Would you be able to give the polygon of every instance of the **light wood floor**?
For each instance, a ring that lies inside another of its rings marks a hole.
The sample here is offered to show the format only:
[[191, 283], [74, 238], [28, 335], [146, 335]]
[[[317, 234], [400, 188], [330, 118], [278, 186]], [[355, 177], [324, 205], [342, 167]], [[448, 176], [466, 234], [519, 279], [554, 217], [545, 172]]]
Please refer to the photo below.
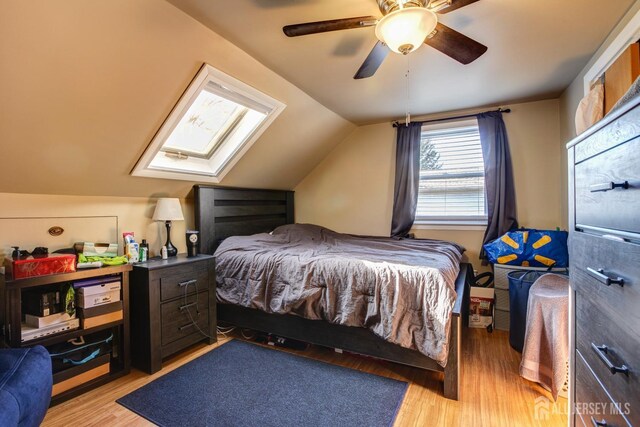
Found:
[[[491, 334], [482, 329], [466, 329], [463, 336], [463, 355], [461, 392], [459, 401], [446, 400], [442, 394], [442, 385], [437, 374], [394, 364], [345, 354], [338, 354], [329, 349], [313, 347], [306, 351], [294, 353], [352, 368], [409, 382], [410, 384], [394, 426], [567, 426], [566, 400], [560, 399], [556, 406], [551, 402], [549, 419], [541, 422], [535, 418], [535, 399], [540, 396], [550, 397], [548, 393], [538, 385], [525, 380], [518, 376], [519, 354], [509, 347], [507, 333], [498, 330]], [[227, 342], [227, 338], [219, 336], [219, 343], [211, 346], [199, 345], [166, 362], [163, 370], [153, 375], [148, 375], [136, 370], [129, 375], [50, 409], [43, 426], [147, 426], [151, 424], [118, 404], [115, 400], [174, 369]]]

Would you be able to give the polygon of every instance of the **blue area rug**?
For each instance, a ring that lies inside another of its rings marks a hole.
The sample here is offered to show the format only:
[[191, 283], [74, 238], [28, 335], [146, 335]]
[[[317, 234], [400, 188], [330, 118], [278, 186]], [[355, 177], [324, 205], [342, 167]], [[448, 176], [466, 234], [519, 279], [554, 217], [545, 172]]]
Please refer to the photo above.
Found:
[[192, 361], [116, 401], [150, 421], [162, 426], [392, 426], [407, 389], [408, 383], [346, 368], [234, 340]]

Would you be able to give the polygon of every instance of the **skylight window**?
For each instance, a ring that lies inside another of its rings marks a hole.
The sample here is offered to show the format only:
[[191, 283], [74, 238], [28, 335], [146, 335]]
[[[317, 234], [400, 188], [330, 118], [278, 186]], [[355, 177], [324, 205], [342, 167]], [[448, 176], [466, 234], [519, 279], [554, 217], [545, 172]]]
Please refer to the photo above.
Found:
[[133, 176], [141, 176], [213, 182], [218, 183], [285, 107], [282, 103], [231, 77], [205, 64], [160, 129], [132, 172]]

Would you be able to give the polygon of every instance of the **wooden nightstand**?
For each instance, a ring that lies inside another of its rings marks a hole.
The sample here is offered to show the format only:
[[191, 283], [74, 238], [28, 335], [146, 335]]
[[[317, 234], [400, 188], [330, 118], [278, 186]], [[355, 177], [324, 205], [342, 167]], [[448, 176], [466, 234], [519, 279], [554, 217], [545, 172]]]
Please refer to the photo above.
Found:
[[215, 265], [213, 256], [205, 255], [190, 258], [183, 254], [165, 260], [155, 258], [143, 263], [135, 264], [130, 276], [131, 328], [132, 366], [149, 373], [154, 373], [162, 369], [162, 360], [197, 342], [204, 340], [210, 344], [216, 342], [216, 296]]

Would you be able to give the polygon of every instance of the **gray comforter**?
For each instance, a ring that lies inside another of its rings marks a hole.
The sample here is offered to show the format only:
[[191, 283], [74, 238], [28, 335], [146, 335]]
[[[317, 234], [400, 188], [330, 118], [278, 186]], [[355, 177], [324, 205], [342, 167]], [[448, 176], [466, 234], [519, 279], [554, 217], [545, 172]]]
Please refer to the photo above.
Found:
[[315, 225], [297, 224], [279, 227], [271, 233], [231, 237], [223, 241], [216, 252], [217, 295], [218, 301], [262, 310], [269, 313], [292, 314], [309, 319], [322, 319], [336, 324], [368, 328], [381, 338], [404, 347], [417, 350], [445, 366], [448, 353], [448, 340], [452, 310], [456, 296], [455, 283], [464, 249], [452, 243], [434, 240], [401, 240], [379, 237], [363, 237], [341, 234]]

